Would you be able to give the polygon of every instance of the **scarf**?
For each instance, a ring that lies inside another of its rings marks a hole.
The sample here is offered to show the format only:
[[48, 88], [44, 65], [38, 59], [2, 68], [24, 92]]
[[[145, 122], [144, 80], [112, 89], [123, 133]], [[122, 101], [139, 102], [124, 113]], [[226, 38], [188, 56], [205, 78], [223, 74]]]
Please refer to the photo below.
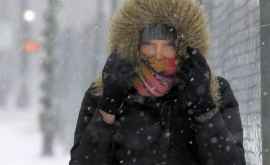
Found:
[[141, 60], [137, 74], [137, 76], [134, 80], [133, 82], [134, 86], [139, 94], [142, 96], [152, 96], [159, 97], [164, 95], [167, 94], [174, 84], [175, 82], [176, 66], [177, 66], [176, 62], [176, 58], [166, 58], [158, 62], [156, 59], [145, 60]]

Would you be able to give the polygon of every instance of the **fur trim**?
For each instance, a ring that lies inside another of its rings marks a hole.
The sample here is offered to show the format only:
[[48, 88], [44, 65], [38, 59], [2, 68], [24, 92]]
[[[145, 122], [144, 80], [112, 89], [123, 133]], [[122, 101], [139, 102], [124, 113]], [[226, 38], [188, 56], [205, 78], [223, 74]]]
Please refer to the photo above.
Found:
[[203, 11], [201, 7], [199, 2], [195, 0], [126, 0], [124, 3], [122, 8], [116, 13], [112, 19], [110, 31], [109, 45], [110, 51], [117, 50], [119, 54], [125, 57], [134, 59], [134, 56], [139, 55], [138, 49], [139, 39], [140, 33], [146, 25], [156, 23], [167, 24], [172, 26], [176, 28], [177, 34], [177, 51], [178, 59], [181, 60], [181, 56], [184, 56], [186, 52], [186, 47], [189, 46], [194, 48], [198, 48], [202, 54], [206, 56], [208, 52], [208, 36], [206, 16]]
[[[185, 55], [186, 57], [186, 50], [187, 46], [198, 48], [205, 58], [207, 57], [209, 44], [209, 34], [207, 28], [207, 18], [198, 0], [126, 0], [120, 9], [113, 17], [111, 23], [109, 41], [109, 51], [111, 52], [116, 50], [118, 54], [136, 64], [137, 58], [135, 57], [139, 55], [138, 45], [140, 33], [146, 24], [154, 24], [158, 23], [171, 25], [177, 30], [177, 59], [180, 66]], [[219, 90], [219, 86], [215, 75], [212, 72], [211, 89], [211, 93], [218, 106], [220, 97]], [[100, 86], [103, 86], [99, 83]]]

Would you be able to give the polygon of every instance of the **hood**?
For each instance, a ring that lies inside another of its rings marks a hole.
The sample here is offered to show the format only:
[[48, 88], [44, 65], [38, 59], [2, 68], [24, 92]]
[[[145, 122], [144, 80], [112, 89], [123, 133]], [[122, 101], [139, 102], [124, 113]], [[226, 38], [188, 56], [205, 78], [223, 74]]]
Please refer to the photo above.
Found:
[[151, 24], [167, 24], [171, 26], [175, 27], [177, 34], [177, 57], [179, 62], [185, 54], [187, 46], [198, 48], [205, 57], [208, 52], [208, 35], [206, 18], [199, 2], [194, 0], [126, 0], [121, 8], [115, 14], [112, 19], [111, 23], [109, 41], [109, 45], [110, 51], [116, 50], [120, 55], [131, 60], [136, 60], [136, 56], [139, 55], [138, 45], [140, 37], [140, 33], [146, 25]]

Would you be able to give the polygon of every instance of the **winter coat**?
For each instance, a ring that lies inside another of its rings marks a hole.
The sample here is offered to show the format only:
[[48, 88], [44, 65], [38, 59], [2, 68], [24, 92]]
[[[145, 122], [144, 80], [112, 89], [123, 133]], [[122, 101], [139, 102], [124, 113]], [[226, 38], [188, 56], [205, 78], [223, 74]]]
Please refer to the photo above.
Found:
[[[83, 98], [75, 132], [74, 144], [71, 150], [71, 156], [70, 165], [218, 165], [246, 165], [245, 161], [243, 143], [243, 130], [241, 122], [238, 103], [227, 80], [219, 76], [215, 76], [213, 71], [211, 78], [210, 89], [211, 96], [215, 103], [216, 108], [207, 113], [201, 115], [201, 122], [196, 122], [191, 119], [187, 113], [187, 106], [189, 103], [180, 99], [183, 93], [180, 93], [181, 83], [176, 83], [169, 93], [159, 98], [138, 96], [135, 89], [130, 89], [128, 97], [122, 100], [116, 116], [115, 123], [111, 125], [104, 122], [99, 112], [103, 91], [102, 82], [98, 81], [90, 85]], [[183, 59], [186, 55], [186, 49], [188, 46], [196, 48], [206, 57], [208, 50], [208, 35], [205, 18], [202, 10], [196, 1], [186, 0], [127, 0], [119, 11], [112, 20], [110, 35], [110, 47], [111, 51], [116, 50], [120, 55], [136, 65], [138, 52], [139, 36], [140, 32], [147, 24], [158, 23], [168, 24], [174, 26], [177, 32], [177, 57], [180, 66], [184, 61]]]
[[245, 165], [243, 142], [243, 131], [240, 118], [239, 107], [228, 82], [223, 77], [218, 77], [220, 87], [221, 103], [219, 111], [208, 122], [196, 123], [189, 119], [179, 100], [175, 99], [177, 95], [177, 85], [166, 95], [158, 99], [152, 99], [138, 96], [131, 90], [129, 97], [125, 99], [119, 111], [124, 112], [120, 115], [117, 115], [116, 123], [112, 125], [105, 123], [97, 114], [99, 100], [102, 92], [93, 84], [86, 92], [81, 106], [75, 134], [75, 140], [71, 152], [71, 158], [70, 165], [119, 165], [123, 164], [148, 165], [165, 164], [174, 165], [178, 164], [189, 165], [208, 165], [212, 164], [229, 165]]

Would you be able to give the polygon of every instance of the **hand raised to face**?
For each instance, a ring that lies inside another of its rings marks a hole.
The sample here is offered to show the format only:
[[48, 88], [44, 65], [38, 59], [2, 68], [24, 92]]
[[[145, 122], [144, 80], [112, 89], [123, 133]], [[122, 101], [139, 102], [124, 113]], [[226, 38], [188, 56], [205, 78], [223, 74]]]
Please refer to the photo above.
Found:
[[211, 73], [210, 68], [206, 60], [199, 50], [194, 48], [188, 47], [187, 49], [187, 53], [188, 57], [184, 62], [181, 68], [181, 76], [185, 84], [185, 98], [188, 109], [193, 113], [198, 114], [209, 111], [209, 110], [213, 108], [214, 106], [213, 100], [210, 93], [210, 87]]

